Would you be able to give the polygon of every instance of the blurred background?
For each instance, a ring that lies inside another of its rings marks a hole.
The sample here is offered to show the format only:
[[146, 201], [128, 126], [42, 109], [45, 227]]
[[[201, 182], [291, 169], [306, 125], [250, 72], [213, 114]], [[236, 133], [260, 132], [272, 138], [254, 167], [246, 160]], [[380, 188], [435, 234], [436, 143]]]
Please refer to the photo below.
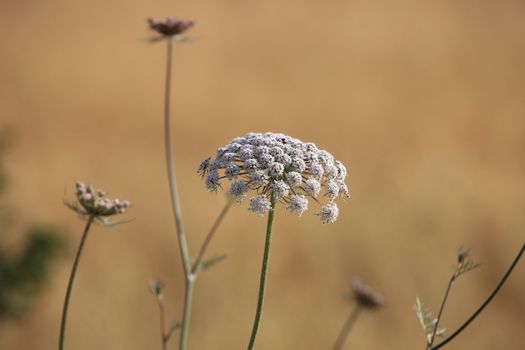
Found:
[[[178, 181], [191, 251], [195, 252], [225, 202], [224, 194], [208, 194], [195, 170], [200, 161], [231, 139], [251, 131], [276, 131], [315, 143], [349, 166], [352, 199], [340, 205], [341, 215], [336, 225], [321, 226], [312, 208], [300, 219], [282, 210], [277, 211], [265, 309], [258, 344], [258, 349], [329, 349], [353, 304], [345, 298], [352, 278], [358, 276], [384, 294], [389, 305], [380, 311], [363, 315], [353, 330], [347, 347], [366, 349], [424, 349], [424, 335], [412, 309], [417, 295], [436, 314], [460, 245], [468, 246], [482, 266], [457, 281], [441, 325], [453, 331], [493, 289], [523, 242], [525, 194], [525, 4], [517, 0], [370, 1], [358, 0], [177, 1], [1, 1], [0, 127], [9, 132], [9, 145], [2, 158], [7, 184], [1, 196], [2, 208], [9, 208], [11, 228], [1, 233], [0, 248], [17, 257], [27, 243], [26, 228], [38, 222], [57, 226], [64, 252], [50, 264], [46, 283], [38, 284], [39, 296], [23, 314], [0, 320], [0, 349], [56, 349], [65, 286], [84, 223], [61, 202], [73, 196], [75, 179], [86, 181], [134, 204], [127, 217], [135, 220], [115, 228], [94, 227], [88, 240], [73, 293], [66, 342], [69, 349], [159, 349], [158, 309], [147, 288], [150, 277], [167, 282], [166, 301], [170, 314], [181, 315], [183, 280], [166, 180], [162, 136], [162, 104], [165, 45], [148, 43], [146, 17], [174, 15], [197, 20], [192, 42], [175, 46], [174, 68], [175, 153]], [[266, 220], [247, 212], [245, 203], [232, 209], [209, 249], [209, 256], [226, 253], [229, 257], [197, 280], [190, 340], [190, 349], [245, 349], [254, 315]], [[523, 260], [496, 299], [465, 333], [449, 345], [448, 349], [525, 349], [525, 264]]]

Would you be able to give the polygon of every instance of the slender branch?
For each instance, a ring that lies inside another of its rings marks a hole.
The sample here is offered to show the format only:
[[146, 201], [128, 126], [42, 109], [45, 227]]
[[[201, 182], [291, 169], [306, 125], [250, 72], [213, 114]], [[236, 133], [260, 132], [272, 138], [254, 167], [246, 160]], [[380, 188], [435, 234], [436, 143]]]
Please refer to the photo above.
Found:
[[181, 209], [178, 196], [176, 182], [173, 157], [173, 146], [171, 128], [171, 96], [172, 60], [173, 42], [173, 38], [169, 36], [166, 40], [167, 44], [167, 62], [166, 69], [164, 122], [165, 142], [166, 160], [172, 208], [176, 226], [184, 271], [186, 276], [191, 275], [191, 268], [190, 259], [187, 242], [183, 225]]
[[177, 192], [176, 182], [173, 157], [173, 147], [171, 133], [171, 89], [172, 67], [173, 38], [170, 36], [166, 38], [167, 46], [167, 53], [165, 91], [164, 118], [165, 148], [168, 177], [173, 214], [175, 221], [179, 246], [185, 278], [185, 292], [179, 349], [184, 350], [186, 347], [189, 330], [193, 284], [195, 278], [191, 271], [191, 265], [187, 242], [185, 232], [183, 226], [181, 209]]
[[70, 298], [75, 277], [78, 265], [88, 233], [91, 226], [94, 220], [94, 216], [90, 215], [87, 220], [73, 264], [66, 292], [61, 320], [61, 324], [59, 340], [59, 350], [64, 350], [64, 342], [66, 326], [67, 314], [69, 306]]
[[429, 342], [428, 341], [427, 348], [429, 349], [431, 348], [433, 344], [438, 331], [439, 324], [443, 313], [446, 302], [447, 302], [451, 287], [454, 281], [456, 276], [456, 272], [454, 272], [450, 279], [440, 307], [438, 315], [436, 319], [436, 323], [435, 323], [433, 332]]
[[525, 243], [524, 243], [514, 260], [494, 290], [475, 312], [454, 332], [440, 343], [430, 349], [431, 350], [436, 350], [442, 347], [452, 340], [463, 331], [464, 331], [469, 324], [477, 317], [492, 300], [496, 295], [504, 284], [517, 264], [523, 254], [525, 250]]
[[160, 335], [162, 346], [162, 350], [166, 350], [167, 348], [167, 338], [165, 330], [165, 310], [164, 305], [161, 299], [157, 297], [158, 298], [156, 298], [159, 309], [160, 327]]
[[180, 324], [175, 323], [171, 325], [171, 326], [165, 335], [164, 339], [166, 343], [168, 342], [170, 338], [174, 331], [180, 328]]
[[352, 310], [349, 315], [344, 324], [338, 336], [334, 345], [333, 350], [342, 350], [345, 342], [346, 341], [351, 330], [362, 310], [362, 309], [358, 303]]
[[271, 239], [273, 220], [274, 219], [275, 205], [276, 201], [273, 194], [271, 196], [271, 208], [268, 217], [266, 232], [265, 244], [262, 263], [261, 270], [259, 289], [258, 299], [255, 318], [248, 348], [248, 350], [253, 349], [255, 343], [255, 339], [257, 334], [258, 328], [262, 314], [262, 310], [264, 302], [265, 288], [266, 276], [268, 265], [269, 255], [271, 243]]
[[182, 350], [186, 349], [189, 332], [189, 323], [191, 314], [191, 310], [193, 295], [193, 290], [195, 279], [196, 278], [192, 275], [188, 277], [190, 278], [186, 278], [184, 300], [184, 305], [183, 314], [179, 344], [179, 349]]
[[216, 231], [229, 210], [233, 202], [230, 198], [228, 200], [224, 207], [210, 229], [205, 239], [195, 260], [191, 270], [193, 274], [197, 274], [200, 267], [201, 262], [203, 258], [207, 248], [213, 236]]

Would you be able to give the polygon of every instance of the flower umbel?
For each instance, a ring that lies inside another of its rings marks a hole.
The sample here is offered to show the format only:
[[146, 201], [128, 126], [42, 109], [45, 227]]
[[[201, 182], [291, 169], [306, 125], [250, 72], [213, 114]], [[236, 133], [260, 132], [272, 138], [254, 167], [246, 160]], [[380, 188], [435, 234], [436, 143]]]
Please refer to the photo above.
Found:
[[251, 198], [249, 209], [260, 216], [266, 214], [270, 209], [268, 204], [271, 196], [285, 205], [286, 209], [300, 216], [308, 207], [308, 198], [312, 198], [316, 202], [321, 204], [321, 200], [327, 200], [317, 214], [323, 224], [332, 223], [336, 221], [339, 211], [335, 201], [337, 197], [349, 198], [349, 192], [345, 180], [347, 173], [345, 166], [334, 158], [328, 151], [318, 149], [314, 143], [307, 143], [283, 134], [267, 132], [268, 133], [250, 133], [242, 137], [237, 137], [225, 146], [218, 149], [215, 159], [208, 157], [200, 164], [198, 171], [205, 179], [207, 190], [214, 191], [221, 187], [221, 180], [225, 179], [231, 182], [229, 193], [238, 203], [242, 202], [249, 190], [253, 190], [257, 195]]

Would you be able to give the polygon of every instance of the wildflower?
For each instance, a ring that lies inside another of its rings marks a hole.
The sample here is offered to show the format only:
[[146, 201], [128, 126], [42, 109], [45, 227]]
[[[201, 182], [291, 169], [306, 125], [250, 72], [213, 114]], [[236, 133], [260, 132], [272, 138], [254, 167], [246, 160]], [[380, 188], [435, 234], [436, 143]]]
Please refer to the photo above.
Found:
[[130, 202], [126, 200], [110, 199], [106, 197], [106, 192], [100, 189], [96, 189], [92, 186], [79, 181], [77, 181], [75, 185], [75, 195], [80, 206], [75, 204], [65, 203], [73, 210], [82, 215], [91, 216], [100, 220], [104, 218], [125, 212], [130, 206]]
[[384, 306], [385, 302], [383, 296], [379, 293], [368, 286], [364, 285], [359, 279], [352, 280], [352, 295], [358, 305], [366, 309], [376, 309]]
[[208, 190], [215, 191], [221, 186], [221, 180], [225, 179], [233, 182], [229, 192], [232, 197], [238, 202], [242, 202], [249, 190], [255, 190], [258, 194], [250, 200], [249, 210], [260, 215], [266, 214], [270, 209], [270, 199], [272, 198], [285, 204], [286, 209], [299, 215], [308, 209], [308, 197], [312, 198], [319, 203], [322, 198], [326, 198], [327, 202], [317, 214], [323, 224], [336, 222], [339, 211], [335, 201], [338, 197], [349, 197], [348, 188], [344, 181], [347, 175], [347, 169], [342, 163], [338, 161], [327, 151], [318, 149], [314, 143], [307, 143], [283, 134], [269, 133], [250, 133], [242, 137], [237, 137], [225, 146], [218, 149], [215, 158], [206, 158], [200, 165], [197, 172], [203, 176]]
[[181, 35], [189, 29], [194, 26], [194, 21], [188, 20], [182, 20], [175, 17], [168, 17], [163, 19], [150, 18], [149, 17], [147, 21], [149, 25], [150, 29], [154, 30], [163, 36], [170, 36]]

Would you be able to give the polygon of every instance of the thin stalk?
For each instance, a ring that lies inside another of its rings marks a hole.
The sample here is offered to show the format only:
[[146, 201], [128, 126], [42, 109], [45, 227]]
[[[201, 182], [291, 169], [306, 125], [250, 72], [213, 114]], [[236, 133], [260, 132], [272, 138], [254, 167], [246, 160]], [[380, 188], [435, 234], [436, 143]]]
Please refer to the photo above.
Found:
[[431, 348], [433, 344], [438, 331], [439, 324], [443, 313], [446, 302], [447, 302], [451, 287], [455, 279], [456, 275], [455, 271], [454, 273], [450, 279], [440, 307], [439, 311], [431, 338], [427, 345], [428, 350], [429, 349]]
[[59, 350], [64, 350], [64, 343], [66, 326], [67, 314], [73, 285], [78, 265], [88, 233], [91, 226], [94, 220], [94, 216], [90, 215], [87, 220], [73, 264], [66, 292], [61, 320], [61, 324], [59, 340]]
[[181, 331], [179, 345], [179, 349], [182, 350], [186, 349], [189, 332], [189, 322], [191, 314], [191, 309], [193, 297], [193, 289], [195, 280], [195, 276], [192, 275], [186, 278], [184, 300], [183, 318], [182, 320]]
[[191, 265], [187, 242], [183, 225], [181, 209], [177, 192], [176, 181], [173, 158], [173, 146], [171, 134], [171, 94], [172, 62], [173, 38], [170, 36], [166, 38], [167, 46], [166, 78], [165, 83], [164, 116], [165, 148], [169, 187], [172, 206], [176, 227], [179, 246], [185, 278], [185, 292], [179, 349], [184, 350], [186, 347], [189, 330], [193, 285], [194, 277], [191, 271]]
[[159, 308], [160, 334], [161, 341], [162, 345], [162, 350], [167, 350], [167, 338], [165, 330], [165, 312], [164, 303], [158, 297], [157, 299], [157, 303]]
[[208, 246], [216, 231], [222, 222], [222, 221], [230, 209], [233, 202], [230, 198], [226, 203], [219, 215], [216, 219], [209, 231], [203, 243], [191, 269], [193, 274], [197, 274], [202, 260], [204, 256]]
[[342, 350], [345, 342], [347, 339], [352, 328], [360, 314], [362, 309], [358, 303], [352, 310], [349, 315], [344, 324], [338, 336], [334, 345], [333, 350]]
[[268, 217], [266, 232], [265, 244], [262, 263], [261, 270], [259, 289], [258, 299], [256, 311], [255, 318], [248, 348], [248, 350], [253, 349], [260, 321], [262, 314], [262, 310], [264, 302], [265, 289], [266, 277], [268, 265], [271, 242], [272, 227], [273, 223], [275, 208], [275, 199], [272, 193], [271, 200], [271, 208], [269, 212]]
[[497, 294], [508, 278], [523, 254], [525, 250], [525, 243], [524, 243], [514, 260], [504, 275], [501, 280], [493, 291], [488, 297], [472, 315], [455, 331], [449, 336], [438, 344], [429, 350], [436, 350], [442, 347], [452, 340], [463, 331], [464, 331], [469, 324], [477, 317], [492, 300]]

